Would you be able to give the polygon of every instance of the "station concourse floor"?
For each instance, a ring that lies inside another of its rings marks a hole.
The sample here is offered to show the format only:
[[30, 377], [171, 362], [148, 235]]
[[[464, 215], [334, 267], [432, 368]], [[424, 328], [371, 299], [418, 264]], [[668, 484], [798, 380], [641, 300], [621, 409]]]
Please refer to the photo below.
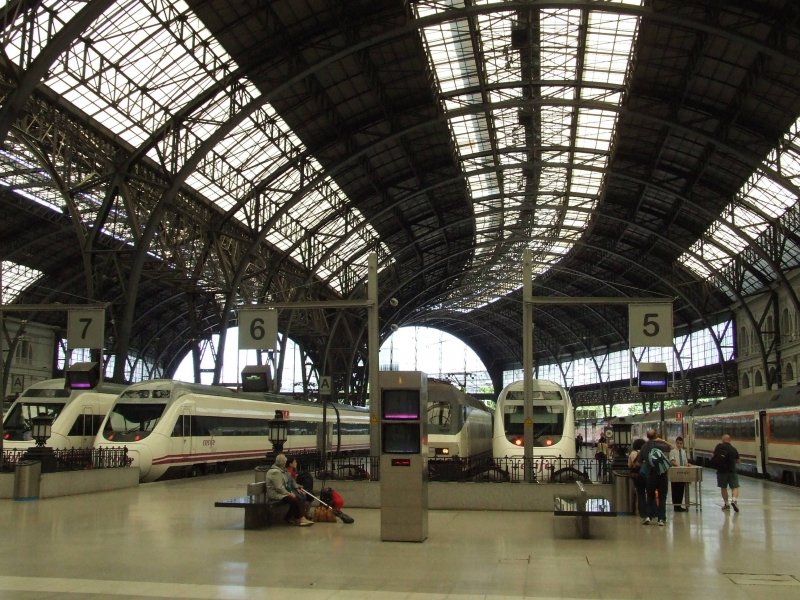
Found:
[[187, 599], [373, 600], [619, 598], [730, 600], [763, 598], [800, 599], [800, 489], [742, 477], [740, 514], [723, 512], [713, 472], [706, 471], [702, 491], [702, 512], [668, 513], [667, 527], [643, 526], [637, 517], [603, 518], [599, 536], [589, 539], [555, 536], [552, 513], [481, 511], [429, 511], [429, 535], [425, 542], [381, 542], [379, 509], [343, 508], [356, 523], [319, 523], [304, 529], [281, 524], [262, 530], [244, 530], [242, 509], [214, 507], [214, 501], [240, 495], [252, 474], [245, 472], [147, 484], [130, 489], [25, 502], [1, 499], [0, 600], [65, 600], [182, 598]]

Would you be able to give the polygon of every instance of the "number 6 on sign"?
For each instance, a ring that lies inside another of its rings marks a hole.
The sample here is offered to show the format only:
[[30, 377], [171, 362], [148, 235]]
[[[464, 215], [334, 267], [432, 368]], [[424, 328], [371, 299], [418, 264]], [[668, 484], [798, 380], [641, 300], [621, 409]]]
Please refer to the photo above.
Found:
[[629, 344], [631, 348], [645, 346], [668, 347], [673, 346], [673, 334], [672, 303], [654, 303], [640, 304], [630, 303], [629, 308]]
[[273, 309], [253, 309], [241, 308], [239, 312], [239, 349], [275, 350], [277, 336], [277, 311]]

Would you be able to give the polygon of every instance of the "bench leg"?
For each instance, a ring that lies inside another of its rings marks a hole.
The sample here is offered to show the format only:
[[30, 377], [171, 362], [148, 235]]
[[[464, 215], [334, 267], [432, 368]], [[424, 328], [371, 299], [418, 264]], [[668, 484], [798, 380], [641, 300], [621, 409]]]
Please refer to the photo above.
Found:
[[244, 529], [257, 529], [262, 528], [270, 524], [269, 520], [268, 509], [266, 505], [253, 505], [244, 507], [245, 513]]

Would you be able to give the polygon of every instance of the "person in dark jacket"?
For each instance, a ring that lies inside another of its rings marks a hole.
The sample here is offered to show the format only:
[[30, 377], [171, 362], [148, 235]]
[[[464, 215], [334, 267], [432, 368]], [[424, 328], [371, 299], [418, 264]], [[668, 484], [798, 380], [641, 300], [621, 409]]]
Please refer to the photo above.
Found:
[[[738, 475], [736, 471], [736, 466], [740, 459], [738, 451], [731, 443], [731, 435], [725, 434], [721, 437], [721, 442], [715, 447], [714, 454], [723, 453], [726, 457], [726, 464], [717, 470], [717, 484], [720, 489], [723, 502], [722, 510], [726, 511], [733, 507], [734, 511], [738, 513], [740, 509], [738, 505], [739, 487]], [[731, 502], [729, 502], [728, 486], [731, 490]]]
[[655, 429], [651, 428], [646, 431], [647, 440], [640, 450], [638, 460], [642, 467], [642, 473], [646, 478], [646, 501], [647, 509], [646, 516], [642, 521], [642, 525], [648, 525], [657, 520], [658, 526], [664, 526], [666, 522], [666, 511], [667, 495], [669, 484], [667, 472], [659, 474], [656, 469], [649, 467], [648, 460], [650, 452], [653, 448], [659, 448], [667, 457], [672, 449], [671, 445], [660, 437]]

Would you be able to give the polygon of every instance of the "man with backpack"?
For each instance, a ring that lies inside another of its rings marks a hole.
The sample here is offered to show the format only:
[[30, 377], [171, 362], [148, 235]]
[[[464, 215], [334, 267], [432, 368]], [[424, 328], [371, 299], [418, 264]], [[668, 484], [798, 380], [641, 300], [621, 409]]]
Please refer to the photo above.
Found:
[[670, 444], [661, 438], [655, 429], [649, 428], [646, 433], [647, 440], [640, 450], [637, 460], [640, 464], [640, 476], [645, 477], [646, 493], [646, 509], [645, 516], [642, 521], [642, 525], [648, 525], [657, 520], [658, 526], [665, 526], [668, 483], [668, 470], [671, 465], [668, 456], [672, 448]]
[[[739, 490], [739, 484], [738, 475], [736, 471], [736, 466], [739, 461], [739, 454], [737, 450], [731, 443], [731, 435], [725, 434], [721, 437], [721, 441], [715, 448], [711, 461], [712, 466], [717, 469], [717, 484], [720, 490], [723, 501], [722, 511], [728, 511], [732, 507], [735, 512], [739, 512], [738, 502]], [[729, 505], [728, 486], [731, 490], [731, 501]]]

